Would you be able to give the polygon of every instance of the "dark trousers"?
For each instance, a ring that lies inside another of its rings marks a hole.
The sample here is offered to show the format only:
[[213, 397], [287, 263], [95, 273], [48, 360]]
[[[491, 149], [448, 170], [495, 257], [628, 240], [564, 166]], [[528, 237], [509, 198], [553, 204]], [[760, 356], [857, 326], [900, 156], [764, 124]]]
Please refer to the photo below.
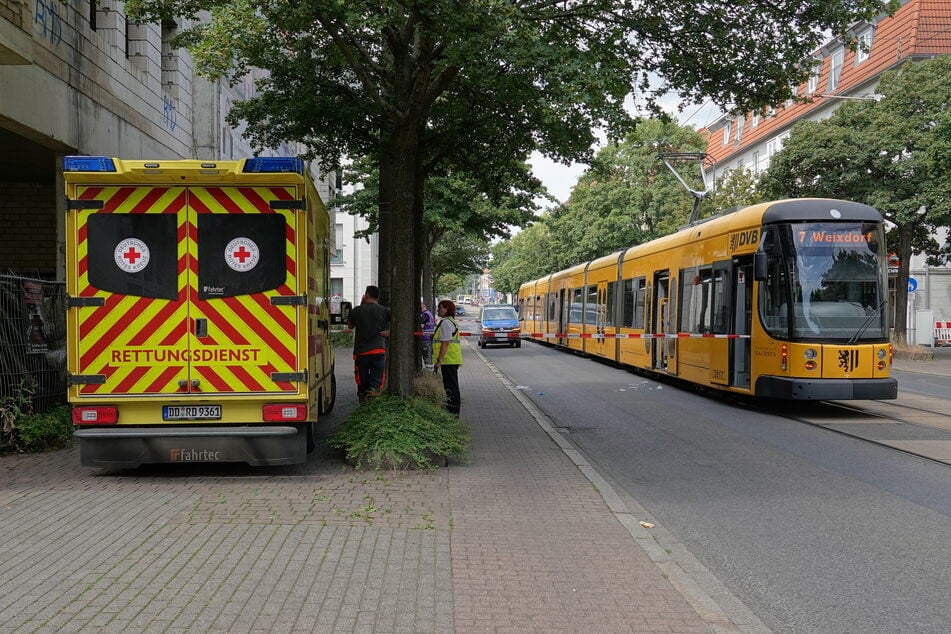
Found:
[[458, 376], [459, 365], [440, 365], [441, 369], [443, 384], [447, 397], [447, 410], [452, 414], [457, 416], [460, 414], [461, 402], [461, 395], [459, 387]]
[[361, 402], [380, 393], [385, 379], [386, 357], [385, 353], [379, 354], [354, 355], [355, 369], [355, 376], [359, 398]]

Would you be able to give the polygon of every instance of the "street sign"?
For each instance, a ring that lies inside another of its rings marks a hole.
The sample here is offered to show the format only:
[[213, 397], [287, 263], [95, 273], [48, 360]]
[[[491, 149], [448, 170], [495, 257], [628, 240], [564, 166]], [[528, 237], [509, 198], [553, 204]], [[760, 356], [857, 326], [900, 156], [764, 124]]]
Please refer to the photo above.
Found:
[[909, 292], [913, 292], [917, 289], [918, 285], [918, 283], [916, 279], [912, 277], [909, 277], [908, 282], [908, 290]]

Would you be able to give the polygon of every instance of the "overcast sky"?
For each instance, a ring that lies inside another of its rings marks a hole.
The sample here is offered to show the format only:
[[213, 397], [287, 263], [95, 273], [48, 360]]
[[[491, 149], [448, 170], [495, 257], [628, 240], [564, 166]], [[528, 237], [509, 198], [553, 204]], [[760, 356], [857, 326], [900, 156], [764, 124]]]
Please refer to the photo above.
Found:
[[[549, 160], [537, 152], [532, 154], [530, 161], [535, 176], [540, 179], [554, 197], [561, 202], [567, 201], [577, 180], [588, 166], [584, 164], [573, 164], [568, 166]], [[716, 107], [709, 103], [702, 106], [689, 106], [678, 118], [682, 125], [693, 125], [697, 130], [713, 122], [720, 112]], [[550, 204], [540, 201], [543, 208], [547, 208]]]

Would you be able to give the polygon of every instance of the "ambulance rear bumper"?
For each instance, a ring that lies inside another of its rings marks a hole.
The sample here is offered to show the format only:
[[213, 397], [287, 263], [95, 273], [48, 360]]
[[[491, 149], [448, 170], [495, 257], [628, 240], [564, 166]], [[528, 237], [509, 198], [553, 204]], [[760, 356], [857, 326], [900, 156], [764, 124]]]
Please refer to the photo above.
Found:
[[143, 464], [243, 462], [256, 466], [298, 464], [306, 462], [306, 427], [302, 426], [275, 425], [255, 426], [200, 426], [79, 428], [73, 434], [80, 442], [81, 463], [85, 466], [105, 468], [135, 468]]

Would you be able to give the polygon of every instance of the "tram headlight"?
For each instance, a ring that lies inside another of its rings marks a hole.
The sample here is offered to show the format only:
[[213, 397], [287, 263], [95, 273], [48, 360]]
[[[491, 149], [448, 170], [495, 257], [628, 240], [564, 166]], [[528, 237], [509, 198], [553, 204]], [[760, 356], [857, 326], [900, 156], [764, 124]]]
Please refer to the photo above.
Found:
[[815, 370], [817, 366], [817, 362], [813, 360], [809, 360], [804, 363], [805, 370]]
[[812, 360], [816, 358], [818, 354], [816, 350], [811, 348], [807, 348], [804, 352], [804, 357], [808, 360]]
[[885, 349], [884, 348], [880, 348], [877, 352], [877, 356], [879, 360], [884, 360], [887, 354]]

